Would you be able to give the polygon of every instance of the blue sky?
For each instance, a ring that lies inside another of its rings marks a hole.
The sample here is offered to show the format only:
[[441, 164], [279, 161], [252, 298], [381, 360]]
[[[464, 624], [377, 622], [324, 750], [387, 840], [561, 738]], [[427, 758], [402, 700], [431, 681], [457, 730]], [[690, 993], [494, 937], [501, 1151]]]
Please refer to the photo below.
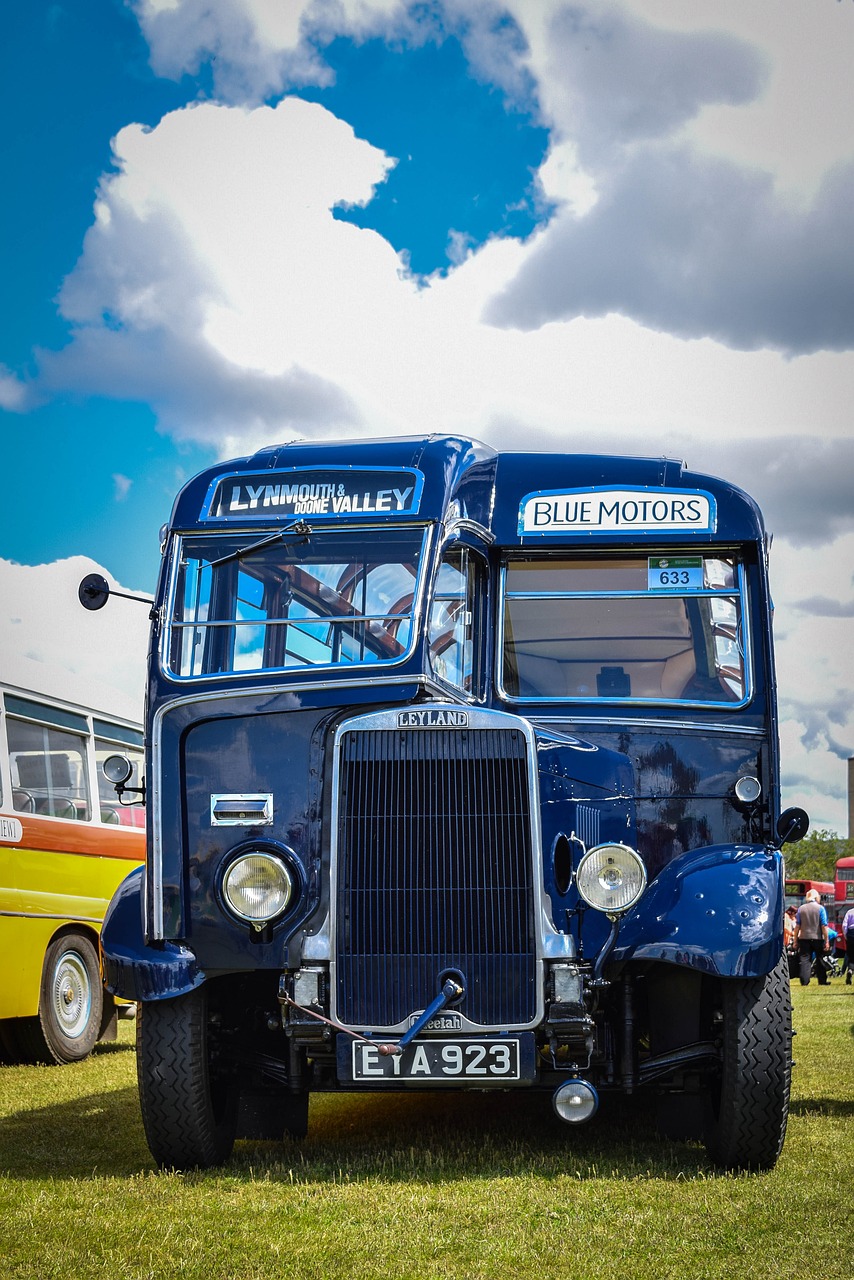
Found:
[[[92, 218], [93, 198], [101, 176], [112, 170], [111, 138], [131, 120], [152, 127], [168, 112], [213, 95], [209, 67], [173, 81], [152, 72], [145, 40], [130, 8], [116, 0], [77, 0], [67, 4], [39, 1], [13, 9], [0, 54], [0, 86], [5, 118], [19, 117], [25, 124], [4, 146], [11, 189], [26, 195], [1, 205], [5, 305], [0, 322], [0, 360], [19, 374], [32, 370], [36, 349], [63, 347], [71, 330], [55, 305], [58, 286], [74, 266]], [[460, 42], [437, 24], [407, 49], [381, 39], [336, 38], [323, 52], [334, 77], [329, 84], [301, 86], [301, 97], [321, 103], [399, 161], [368, 208], [338, 208], [334, 216], [378, 231], [423, 276], [449, 269], [449, 232], [454, 228], [465, 248], [475, 248], [494, 234], [527, 237], [548, 214], [547, 204], [536, 189], [535, 174], [545, 157], [549, 136], [531, 99], [512, 102], [495, 86], [470, 76]], [[69, 549], [109, 560], [115, 571], [149, 588], [157, 566], [157, 533], [178, 483], [208, 463], [217, 453], [184, 440], [180, 448], [157, 429], [157, 416], [148, 405], [84, 394], [52, 396], [25, 416], [3, 413], [8, 468], [22, 475], [32, 466], [32, 436], [44, 440], [50, 463], [39, 475], [46, 503], [63, 518], [47, 527], [24, 492], [14, 491], [0, 516], [3, 551], [14, 560], [35, 563], [60, 557]], [[270, 93], [263, 99], [274, 104], [282, 94]], [[139, 538], [146, 525], [152, 536]]]
[[[811, 808], [818, 824], [845, 827], [844, 758], [854, 750], [852, 603], [854, 440], [854, 140], [854, 5], [830, 0], [718, 0], [714, 6], [685, 6], [683, 0], [440, 0], [408, 7], [395, 0], [34, 0], [4, 16], [0, 60], [7, 198], [0, 205], [4, 305], [0, 314], [0, 415], [5, 481], [0, 523], [0, 587], [16, 596], [1, 641], [44, 656], [52, 644], [26, 610], [71, 557], [90, 557], [129, 590], [151, 591], [158, 564], [157, 533], [180, 483], [210, 461], [281, 439], [437, 430], [472, 432], [495, 446], [667, 454], [738, 481], [758, 496], [773, 531], [787, 798]], [[62, 661], [82, 671], [88, 656], [60, 625]], [[116, 679], [137, 681], [139, 638]]]

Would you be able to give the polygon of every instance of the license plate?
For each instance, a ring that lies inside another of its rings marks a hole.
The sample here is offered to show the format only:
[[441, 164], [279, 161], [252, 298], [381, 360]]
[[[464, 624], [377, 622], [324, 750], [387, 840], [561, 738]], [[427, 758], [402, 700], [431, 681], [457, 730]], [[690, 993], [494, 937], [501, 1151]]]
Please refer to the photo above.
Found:
[[349, 1077], [353, 1082], [365, 1084], [398, 1081], [413, 1084], [494, 1084], [518, 1082], [532, 1077], [532, 1066], [527, 1060], [532, 1054], [520, 1054], [520, 1037], [502, 1036], [489, 1038], [466, 1039], [427, 1038], [410, 1043], [401, 1054], [383, 1055], [380, 1050], [381, 1041], [373, 1042], [350, 1040]]

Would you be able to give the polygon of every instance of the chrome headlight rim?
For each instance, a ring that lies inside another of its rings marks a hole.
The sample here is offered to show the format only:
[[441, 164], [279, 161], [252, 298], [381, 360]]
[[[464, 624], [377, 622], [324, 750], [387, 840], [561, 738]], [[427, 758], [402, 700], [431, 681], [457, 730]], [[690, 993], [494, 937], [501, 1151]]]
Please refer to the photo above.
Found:
[[[292, 913], [301, 895], [302, 879], [299, 864], [290, 851], [283, 847], [260, 841], [247, 841], [229, 851], [222, 863], [218, 877], [218, 895], [222, 906], [229, 916], [238, 923], [260, 930], [279, 923]], [[242, 871], [246, 871], [252, 859], [258, 859], [261, 867], [273, 873], [271, 884], [278, 880], [279, 896], [274, 898], [267, 909], [252, 911], [248, 906], [248, 899], [241, 903], [237, 878]]]
[[579, 894], [588, 907], [601, 911], [609, 916], [622, 916], [632, 909], [642, 897], [647, 885], [647, 872], [644, 862], [633, 847], [619, 842], [604, 842], [590, 848], [582, 855], [575, 873], [575, 882]]

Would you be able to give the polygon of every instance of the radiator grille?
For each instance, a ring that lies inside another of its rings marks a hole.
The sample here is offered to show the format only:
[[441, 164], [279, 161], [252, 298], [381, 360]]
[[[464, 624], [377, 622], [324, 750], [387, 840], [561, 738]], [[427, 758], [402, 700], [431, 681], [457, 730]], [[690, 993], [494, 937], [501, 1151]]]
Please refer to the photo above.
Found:
[[453, 968], [465, 975], [467, 994], [459, 1009], [473, 1024], [492, 1027], [530, 1023], [536, 1015], [533, 877], [526, 740], [516, 729], [474, 729], [462, 730], [354, 731], [344, 734], [340, 759], [337, 882], [337, 1010], [339, 1019], [353, 1026], [392, 1027], [404, 1021], [412, 1011], [424, 1008], [438, 994], [440, 973]]

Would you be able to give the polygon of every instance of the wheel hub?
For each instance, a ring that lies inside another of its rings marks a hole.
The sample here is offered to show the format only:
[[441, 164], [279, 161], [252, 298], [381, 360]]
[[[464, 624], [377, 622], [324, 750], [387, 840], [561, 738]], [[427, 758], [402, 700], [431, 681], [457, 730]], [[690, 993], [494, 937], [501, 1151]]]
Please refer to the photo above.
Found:
[[62, 1034], [71, 1039], [75, 1039], [85, 1033], [90, 1013], [92, 997], [89, 975], [83, 958], [75, 951], [68, 951], [59, 957], [54, 973], [53, 992], [53, 1009]]

